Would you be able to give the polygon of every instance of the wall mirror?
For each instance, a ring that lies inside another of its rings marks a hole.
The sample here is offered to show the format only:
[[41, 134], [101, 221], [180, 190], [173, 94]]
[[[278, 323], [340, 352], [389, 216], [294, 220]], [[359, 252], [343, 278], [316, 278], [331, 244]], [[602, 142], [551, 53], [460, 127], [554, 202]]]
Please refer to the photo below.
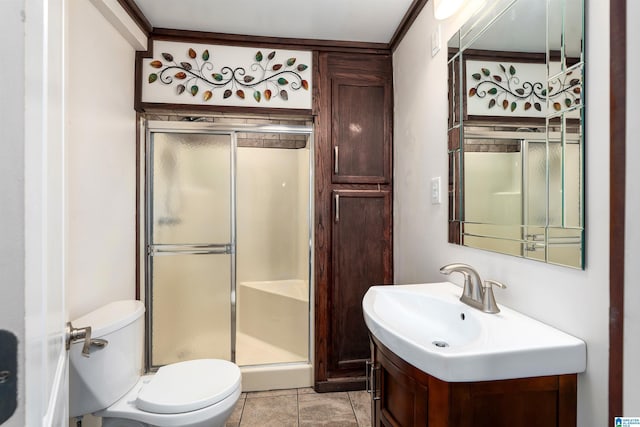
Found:
[[467, 22], [448, 42], [449, 109], [448, 128], [449, 192], [449, 242], [575, 268], [584, 268], [584, 35], [583, 0], [496, 0], [487, 5]]

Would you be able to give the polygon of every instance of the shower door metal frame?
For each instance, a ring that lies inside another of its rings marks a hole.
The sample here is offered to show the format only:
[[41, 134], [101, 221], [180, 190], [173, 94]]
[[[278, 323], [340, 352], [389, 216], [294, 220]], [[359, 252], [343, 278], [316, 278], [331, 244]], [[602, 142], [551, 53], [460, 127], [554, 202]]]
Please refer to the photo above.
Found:
[[[306, 362], [295, 363], [312, 363], [313, 307], [311, 303], [313, 295], [313, 250], [314, 242], [313, 229], [314, 207], [313, 203], [314, 175], [314, 143], [313, 126], [257, 124], [219, 124], [207, 122], [193, 122], [145, 120], [145, 177], [144, 188], [145, 202], [144, 251], [145, 305], [146, 309], [145, 336], [145, 368], [147, 372], [155, 372], [161, 365], [152, 365], [152, 335], [153, 311], [151, 303], [153, 292], [152, 285], [153, 255], [172, 254], [230, 254], [230, 301], [231, 309], [230, 330], [231, 349], [230, 360], [235, 363], [236, 359], [237, 301], [236, 264], [236, 244], [237, 240], [236, 225], [236, 189], [237, 133], [279, 133], [308, 135], [309, 167], [308, 233], [309, 237], [308, 258], [308, 295], [309, 307], [308, 314], [309, 328], [307, 338], [308, 353]], [[229, 135], [231, 140], [230, 167], [230, 206], [230, 244], [196, 245], [152, 245], [160, 248], [152, 248], [150, 240], [153, 232], [153, 208], [151, 203], [153, 191], [153, 170], [151, 145], [153, 133]], [[289, 363], [264, 364], [259, 366], [290, 364]], [[187, 248], [176, 252], [177, 246]]]

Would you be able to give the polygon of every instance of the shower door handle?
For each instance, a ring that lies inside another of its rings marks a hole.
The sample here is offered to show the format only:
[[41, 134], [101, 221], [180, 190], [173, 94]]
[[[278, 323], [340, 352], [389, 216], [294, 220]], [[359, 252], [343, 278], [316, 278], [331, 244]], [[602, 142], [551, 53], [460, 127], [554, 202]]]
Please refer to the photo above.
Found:
[[334, 146], [334, 174], [337, 175], [339, 174], [339, 148], [336, 144], [336, 146]]
[[335, 194], [334, 198], [335, 200], [335, 221], [336, 223], [339, 222], [339, 215], [340, 217], [339, 210], [339, 202], [340, 196], [339, 194]]
[[148, 245], [147, 251], [149, 255], [201, 255], [224, 254], [231, 254], [235, 251], [231, 242], [226, 244], [179, 244], [181, 245], [173, 244], [154, 244]]

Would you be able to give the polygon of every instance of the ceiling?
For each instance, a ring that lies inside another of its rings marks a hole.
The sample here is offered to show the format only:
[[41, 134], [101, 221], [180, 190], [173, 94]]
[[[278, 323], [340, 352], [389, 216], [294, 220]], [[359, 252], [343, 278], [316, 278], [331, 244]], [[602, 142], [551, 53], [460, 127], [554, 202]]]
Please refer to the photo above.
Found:
[[153, 27], [222, 33], [274, 37], [382, 43], [389, 43], [413, 0], [235, 0], [229, 1], [213, 0], [134, 0]]

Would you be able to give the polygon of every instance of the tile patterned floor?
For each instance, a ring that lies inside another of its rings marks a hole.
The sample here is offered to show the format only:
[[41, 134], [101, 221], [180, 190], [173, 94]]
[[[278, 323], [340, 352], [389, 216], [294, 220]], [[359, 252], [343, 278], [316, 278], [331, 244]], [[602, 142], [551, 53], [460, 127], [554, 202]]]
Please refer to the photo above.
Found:
[[310, 387], [300, 389], [293, 389], [243, 393], [240, 398], [231, 417], [226, 424], [226, 427], [305, 427], [323, 426], [344, 427], [367, 427], [371, 426], [370, 396], [364, 391], [333, 393], [317, 393]]

